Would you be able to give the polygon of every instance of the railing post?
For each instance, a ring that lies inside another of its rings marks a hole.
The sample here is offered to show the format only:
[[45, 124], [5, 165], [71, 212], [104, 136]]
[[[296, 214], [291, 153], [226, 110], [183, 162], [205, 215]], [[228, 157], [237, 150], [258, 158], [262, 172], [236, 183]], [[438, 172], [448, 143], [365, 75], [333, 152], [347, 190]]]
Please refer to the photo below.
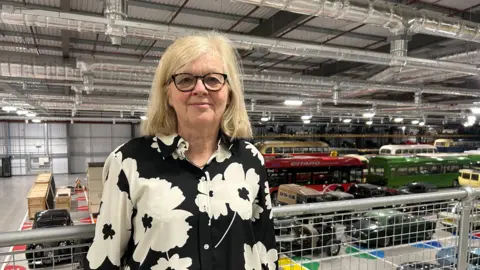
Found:
[[463, 270], [467, 269], [468, 253], [469, 244], [470, 226], [470, 216], [472, 208], [472, 202], [475, 197], [474, 190], [470, 187], [462, 187], [467, 192], [467, 196], [462, 201], [461, 216], [459, 226], [457, 233], [459, 230], [458, 253], [458, 257], [457, 269]]

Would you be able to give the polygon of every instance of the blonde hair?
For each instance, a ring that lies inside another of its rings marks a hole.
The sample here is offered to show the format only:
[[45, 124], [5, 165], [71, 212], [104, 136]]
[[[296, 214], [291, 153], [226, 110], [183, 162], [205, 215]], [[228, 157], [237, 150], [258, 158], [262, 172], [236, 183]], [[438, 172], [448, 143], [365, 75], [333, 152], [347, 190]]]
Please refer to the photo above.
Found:
[[220, 129], [227, 135], [232, 138], [252, 138], [252, 131], [245, 105], [243, 90], [243, 84], [240, 78], [241, 68], [238, 59], [238, 54], [231, 44], [230, 40], [218, 33], [211, 32], [204, 34], [197, 34], [177, 39], [173, 44], [169, 46], [161, 58], [155, 73], [150, 94], [147, 110], [147, 118], [142, 124], [142, 134], [152, 136], [157, 134], [170, 135], [177, 132], [177, 118], [174, 110], [168, 103], [168, 87], [167, 82], [174, 73], [183, 66], [193, 61], [206, 53], [215, 53], [223, 60], [224, 70], [228, 77], [229, 101], [221, 120]]

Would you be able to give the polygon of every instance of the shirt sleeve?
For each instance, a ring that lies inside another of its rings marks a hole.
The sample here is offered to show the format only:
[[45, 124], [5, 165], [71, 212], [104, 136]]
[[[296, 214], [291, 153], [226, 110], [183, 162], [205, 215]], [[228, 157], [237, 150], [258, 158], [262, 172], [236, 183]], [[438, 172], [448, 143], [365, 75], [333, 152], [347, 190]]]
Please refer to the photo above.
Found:
[[122, 151], [114, 151], [108, 157], [104, 165], [102, 180], [104, 181], [103, 192], [101, 197], [100, 208], [95, 227], [95, 235], [91, 246], [87, 254], [87, 258], [86, 269], [120, 269], [122, 258], [127, 248], [127, 245], [133, 231], [131, 219], [133, 212], [133, 205], [130, 196], [129, 183], [127, 178], [128, 170], [122, 163]]
[[262, 269], [267, 270], [273, 270], [277, 269], [278, 263], [278, 253], [276, 247], [275, 233], [272, 212], [272, 206], [266, 172], [264, 167], [262, 164], [260, 173], [259, 190], [256, 198], [254, 201], [254, 209], [253, 211], [254, 215], [253, 220], [254, 234], [258, 245], [260, 243], [264, 246], [258, 250], [262, 265]]

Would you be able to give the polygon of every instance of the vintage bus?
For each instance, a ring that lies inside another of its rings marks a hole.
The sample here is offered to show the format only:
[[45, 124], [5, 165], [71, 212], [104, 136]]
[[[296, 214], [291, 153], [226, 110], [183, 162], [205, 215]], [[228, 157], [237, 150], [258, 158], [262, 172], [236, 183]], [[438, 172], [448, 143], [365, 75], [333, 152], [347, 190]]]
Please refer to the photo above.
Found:
[[478, 149], [480, 146], [480, 142], [476, 141], [455, 141], [451, 139], [436, 139], [434, 142], [434, 146], [436, 147], [439, 152], [456, 153], [460, 153], [465, 151], [474, 150]]
[[379, 153], [381, 155], [410, 155], [422, 153], [436, 153], [438, 152], [435, 146], [426, 144], [415, 144], [413, 145], [385, 145], [380, 148]]
[[333, 150], [337, 155], [353, 154], [357, 154], [359, 150], [352, 148], [342, 148], [330, 147], [327, 143], [320, 141], [265, 141], [267, 142], [256, 143], [255, 145], [260, 152], [265, 157], [272, 157], [284, 155], [297, 156], [329, 156]]
[[307, 186], [322, 192], [335, 191], [347, 191], [352, 184], [361, 182], [363, 177], [363, 164], [359, 159], [351, 157], [331, 157], [309, 156], [299, 156], [295, 157], [270, 159], [265, 161], [265, 165], [272, 198], [276, 199], [278, 186], [282, 184], [295, 184]]
[[397, 188], [413, 182], [425, 182], [435, 184], [438, 188], [447, 187], [458, 186], [458, 181], [459, 169], [468, 168], [472, 166], [473, 160], [465, 155], [447, 155], [431, 154], [431, 156], [424, 155], [416, 156], [380, 156], [372, 157], [369, 161], [368, 173], [366, 177], [366, 182], [372, 184], [394, 188]]

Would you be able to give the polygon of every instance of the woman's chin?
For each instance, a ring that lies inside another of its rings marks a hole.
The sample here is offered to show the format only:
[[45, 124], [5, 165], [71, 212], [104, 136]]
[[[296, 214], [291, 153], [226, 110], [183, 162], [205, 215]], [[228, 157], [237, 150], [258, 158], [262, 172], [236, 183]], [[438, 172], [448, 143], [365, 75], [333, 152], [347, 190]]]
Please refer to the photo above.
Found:
[[203, 125], [211, 127], [213, 124], [221, 122], [220, 121], [220, 119], [217, 119], [214, 115], [210, 115], [202, 114], [201, 115], [197, 115], [189, 118], [189, 123], [195, 125]]

